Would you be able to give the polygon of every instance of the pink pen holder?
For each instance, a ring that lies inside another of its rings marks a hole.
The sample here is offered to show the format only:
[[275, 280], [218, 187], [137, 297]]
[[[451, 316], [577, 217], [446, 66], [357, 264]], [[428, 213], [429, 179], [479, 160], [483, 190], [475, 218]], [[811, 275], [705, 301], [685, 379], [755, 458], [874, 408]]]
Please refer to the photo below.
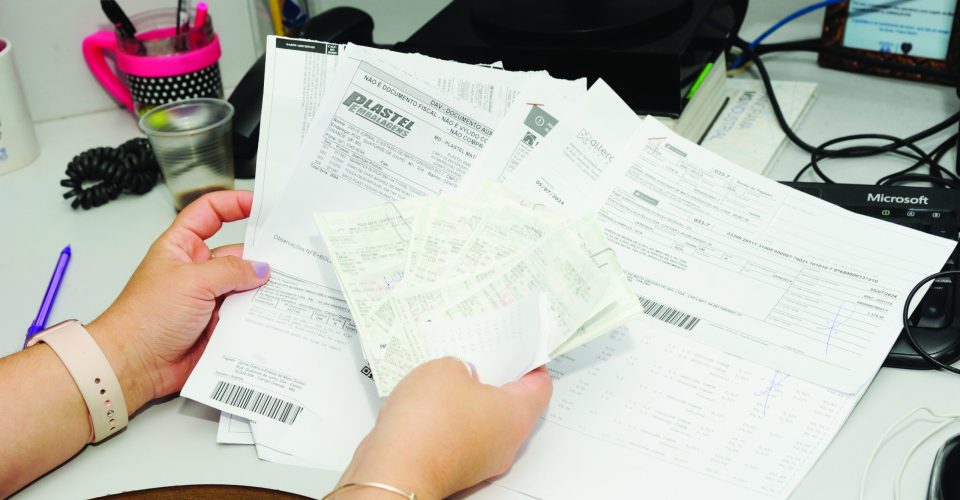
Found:
[[[223, 90], [218, 63], [221, 53], [220, 41], [214, 32], [211, 19], [207, 15], [196, 27], [194, 18], [183, 22], [189, 16], [181, 14], [181, 28], [177, 33], [177, 17], [175, 9], [158, 9], [129, 17], [136, 30], [135, 37], [126, 37], [115, 31], [99, 31], [84, 38], [82, 46], [83, 56], [94, 76], [115, 99], [139, 116], [155, 106], [184, 99], [204, 97], [223, 99]], [[117, 72], [107, 63], [107, 54], [113, 55]]]

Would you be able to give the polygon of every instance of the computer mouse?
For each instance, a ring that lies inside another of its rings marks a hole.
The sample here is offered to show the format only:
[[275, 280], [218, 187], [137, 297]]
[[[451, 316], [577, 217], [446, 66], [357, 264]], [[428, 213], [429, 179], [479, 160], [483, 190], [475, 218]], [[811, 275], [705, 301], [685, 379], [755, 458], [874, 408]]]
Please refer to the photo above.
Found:
[[945, 442], [937, 454], [932, 467], [927, 500], [955, 500], [960, 499], [960, 435], [956, 435]]

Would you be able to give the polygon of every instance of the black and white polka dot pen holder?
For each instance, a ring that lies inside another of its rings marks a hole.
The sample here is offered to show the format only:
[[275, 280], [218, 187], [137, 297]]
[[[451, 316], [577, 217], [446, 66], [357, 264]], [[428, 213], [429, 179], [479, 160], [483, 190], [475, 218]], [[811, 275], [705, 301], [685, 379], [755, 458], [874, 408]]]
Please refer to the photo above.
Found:
[[[177, 17], [175, 9], [161, 9], [130, 16], [137, 33], [133, 38], [116, 31], [101, 31], [87, 37], [83, 43], [84, 57], [94, 75], [112, 95], [138, 116], [158, 105], [191, 98], [223, 98], [223, 87], [218, 64], [221, 53], [221, 46], [203, 2], [197, 5], [198, 15], [190, 16], [185, 12]], [[115, 53], [117, 73], [108, 65], [104, 55], [105, 51]], [[203, 15], [199, 15], [202, 5]], [[177, 28], [178, 17], [181, 23]]]

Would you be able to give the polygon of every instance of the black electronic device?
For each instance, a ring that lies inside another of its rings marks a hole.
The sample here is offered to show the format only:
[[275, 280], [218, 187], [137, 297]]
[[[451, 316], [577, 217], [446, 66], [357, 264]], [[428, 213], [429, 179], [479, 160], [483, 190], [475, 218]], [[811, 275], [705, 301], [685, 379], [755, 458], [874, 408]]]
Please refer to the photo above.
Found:
[[[406, 41], [394, 45], [394, 49], [469, 63], [488, 63], [502, 61], [507, 70], [547, 70], [555, 77], [577, 79], [585, 76], [591, 84], [602, 77], [636, 112], [678, 117], [689, 100], [688, 93], [712, 62], [729, 47], [731, 39], [737, 34], [746, 12], [747, 0], [594, 0], [588, 3], [577, 0], [454, 0]], [[265, 58], [261, 57], [241, 80], [229, 99], [235, 108], [233, 143], [237, 178], [252, 178], [255, 173], [255, 159], [258, 142]], [[369, 15], [357, 9], [342, 7], [328, 10], [310, 19], [299, 37], [321, 41], [372, 45], [373, 22]]]
[[[237, 178], [253, 178], [255, 174], [255, 160], [259, 137], [259, 130], [264, 82], [265, 56], [261, 56], [244, 76], [229, 98], [229, 102], [234, 106], [235, 112], [232, 124], [233, 128], [233, 146], [236, 169], [235, 174]], [[328, 10], [308, 20], [297, 37], [336, 43], [345, 43], [349, 42], [366, 45], [372, 45], [373, 20], [369, 15], [358, 9], [347, 7], [341, 7]]]
[[947, 440], [938, 452], [934, 460], [927, 495], [927, 500], [951, 500], [960, 498], [960, 434]]
[[506, 70], [548, 70], [553, 77], [573, 79], [587, 77], [589, 84], [601, 77], [638, 113], [679, 117], [686, 102], [686, 93], [707, 66], [729, 47], [731, 38], [737, 33], [746, 11], [746, 0], [532, 0], [454, 0], [405, 42], [398, 43], [394, 49], [469, 63], [490, 63], [501, 61]]
[[[954, 240], [960, 239], [960, 192], [955, 190], [915, 187], [817, 183], [785, 182], [784, 184], [852, 211]], [[960, 359], [960, 296], [957, 279], [950, 277], [936, 279], [911, 317], [911, 329], [919, 345], [940, 361], [948, 364]], [[884, 366], [917, 369], [934, 368], [916, 352], [902, 333], [884, 362]], [[942, 270], [958, 270], [958, 249], [955, 249]]]

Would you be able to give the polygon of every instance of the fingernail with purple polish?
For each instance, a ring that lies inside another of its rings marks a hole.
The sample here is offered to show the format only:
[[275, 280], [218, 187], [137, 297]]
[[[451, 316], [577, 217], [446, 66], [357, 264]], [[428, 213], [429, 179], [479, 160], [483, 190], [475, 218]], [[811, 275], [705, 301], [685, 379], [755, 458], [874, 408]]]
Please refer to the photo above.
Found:
[[252, 265], [257, 277], [260, 278], [266, 277], [270, 270], [270, 265], [265, 262], [252, 261]]

